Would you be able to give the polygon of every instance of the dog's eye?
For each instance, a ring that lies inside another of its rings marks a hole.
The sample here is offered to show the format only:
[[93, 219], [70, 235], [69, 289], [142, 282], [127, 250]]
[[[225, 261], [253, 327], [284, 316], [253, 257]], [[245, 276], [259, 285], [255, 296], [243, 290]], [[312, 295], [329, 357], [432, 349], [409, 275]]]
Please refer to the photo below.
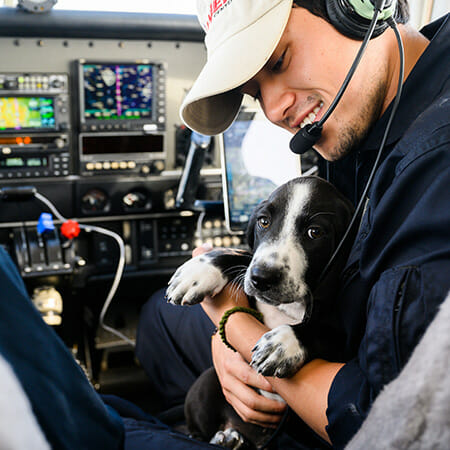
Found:
[[270, 225], [270, 219], [264, 216], [257, 219], [259, 220], [257, 221], [260, 228], [267, 229]]
[[307, 229], [307, 234], [308, 238], [313, 239], [311, 240], [317, 239], [323, 236], [324, 232], [323, 232], [322, 228], [321, 228], [317, 226], [312, 226]]

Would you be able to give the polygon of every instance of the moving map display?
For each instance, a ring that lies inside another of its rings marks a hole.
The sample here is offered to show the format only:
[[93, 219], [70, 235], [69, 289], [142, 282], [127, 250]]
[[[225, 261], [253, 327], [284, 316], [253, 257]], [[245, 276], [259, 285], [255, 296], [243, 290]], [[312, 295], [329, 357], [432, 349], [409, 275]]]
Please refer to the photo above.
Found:
[[225, 213], [229, 228], [233, 231], [240, 232], [245, 230], [252, 212], [256, 205], [268, 197], [273, 190], [290, 179], [297, 177], [301, 174], [299, 157], [291, 152], [289, 148], [289, 142], [292, 137], [290, 133], [270, 123], [260, 111], [242, 110], [232, 126], [223, 133], [223, 168], [225, 172], [223, 176], [224, 186]]
[[0, 97], [0, 131], [24, 130], [39, 129], [55, 129], [55, 116], [54, 99], [51, 97]]
[[141, 119], [151, 118], [153, 114], [154, 66], [150, 64], [84, 64], [82, 68], [83, 83], [84, 119], [90, 120]]

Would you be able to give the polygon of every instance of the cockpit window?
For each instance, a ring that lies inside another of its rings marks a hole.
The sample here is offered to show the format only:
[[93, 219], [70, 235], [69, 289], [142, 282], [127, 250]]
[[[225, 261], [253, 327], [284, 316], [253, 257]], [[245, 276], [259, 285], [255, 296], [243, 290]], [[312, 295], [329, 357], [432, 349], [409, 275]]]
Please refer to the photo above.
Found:
[[[78, 10], [101, 11], [133, 12], [154, 13], [185, 14], [195, 14], [196, 10], [195, 5], [197, 0], [148, 0], [144, 1], [140, 0], [76, 0], [58, 0], [54, 8], [56, 10]], [[13, 7], [17, 6], [18, 0], [0, 0], [0, 6], [6, 6]]]

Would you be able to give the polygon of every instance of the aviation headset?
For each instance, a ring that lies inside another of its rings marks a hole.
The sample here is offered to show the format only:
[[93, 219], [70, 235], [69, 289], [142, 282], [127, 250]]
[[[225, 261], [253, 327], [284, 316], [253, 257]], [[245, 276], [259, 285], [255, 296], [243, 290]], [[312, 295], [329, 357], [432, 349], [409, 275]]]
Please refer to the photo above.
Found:
[[372, 38], [376, 37], [383, 33], [388, 26], [387, 19], [395, 14], [397, 0], [386, 0], [383, 6], [382, 1], [372, 0], [326, 0], [326, 9], [331, 23], [341, 33], [351, 38], [359, 40], [363, 40], [369, 28], [371, 20], [373, 16], [375, 8], [381, 9], [372, 35]]

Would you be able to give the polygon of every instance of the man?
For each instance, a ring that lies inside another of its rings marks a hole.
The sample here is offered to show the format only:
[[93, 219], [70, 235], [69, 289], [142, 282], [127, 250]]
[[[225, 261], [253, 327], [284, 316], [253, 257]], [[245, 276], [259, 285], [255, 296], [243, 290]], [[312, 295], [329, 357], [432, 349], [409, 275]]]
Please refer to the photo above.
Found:
[[[346, 360], [338, 364], [314, 359], [290, 379], [263, 379], [248, 366], [253, 346], [267, 329], [249, 314], [233, 313], [226, 325], [226, 337], [238, 353], [227, 349], [216, 335], [212, 339], [212, 356], [226, 398], [244, 420], [274, 427], [279, 421], [284, 406], [257, 395], [249, 386], [276, 390], [296, 413], [325, 441], [342, 448], [358, 429], [383, 386], [397, 376], [449, 290], [450, 256], [450, 149], [448, 59], [450, 40], [447, 16], [419, 33], [406, 24], [398, 26], [405, 50], [405, 70], [403, 94], [374, 179], [369, 191], [364, 215], [347, 264], [343, 269], [342, 286], [335, 299], [346, 334]], [[251, 0], [199, 1], [199, 19], [205, 29], [208, 61], [181, 107], [181, 116], [188, 126], [203, 134], [214, 134], [224, 131], [236, 116], [244, 93], [258, 99], [265, 114], [273, 122], [295, 133], [309, 120], [318, 122], [332, 102], [350, 67], [362, 42], [340, 33], [331, 23], [325, 1]], [[392, 29], [388, 29], [370, 43], [342, 99], [324, 126], [323, 133], [314, 148], [327, 162], [328, 179], [356, 204], [364, 190], [386, 127], [396, 92], [400, 63], [396, 39]], [[181, 400], [185, 391], [200, 370], [208, 366], [210, 357], [198, 346], [207, 344], [213, 326], [202, 314], [163, 305], [153, 297], [143, 310], [138, 337], [137, 354], [158, 389], [174, 403]], [[203, 309], [216, 327], [225, 311], [237, 305], [225, 292], [202, 302]], [[166, 364], [161, 364], [152, 348], [158, 340], [167, 348]], [[401, 23], [407, 21], [407, 4], [399, 2], [395, 18]], [[188, 324], [195, 320], [195, 333]]]

